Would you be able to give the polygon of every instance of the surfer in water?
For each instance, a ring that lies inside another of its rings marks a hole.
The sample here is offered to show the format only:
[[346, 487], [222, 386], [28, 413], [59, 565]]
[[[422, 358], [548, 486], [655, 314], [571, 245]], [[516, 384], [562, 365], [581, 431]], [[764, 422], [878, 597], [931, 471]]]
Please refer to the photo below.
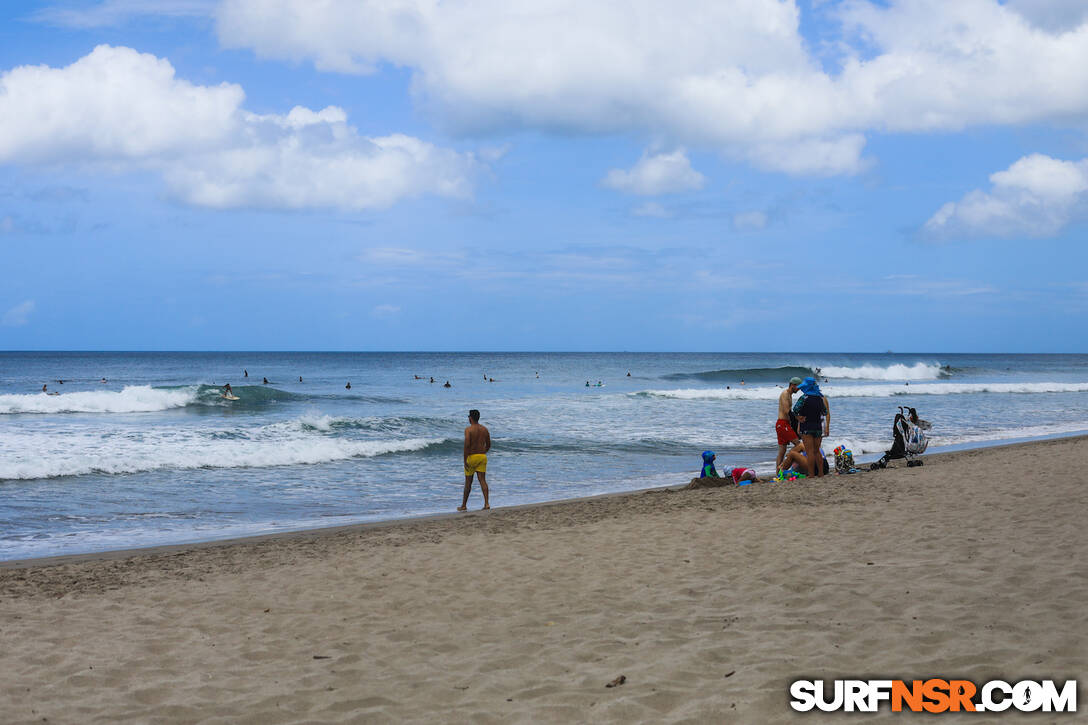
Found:
[[244, 369], [244, 377], [247, 378], [248, 378], [248, 370], [246, 369]]
[[231, 399], [235, 397], [232, 390], [231, 386], [228, 382], [227, 384], [225, 384], [223, 392], [221, 397], [227, 399]]
[[269, 385], [269, 380], [265, 377], [263, 379], [263, 384], [267, 385], [268, 383]]
[[349, 380], [346, 384], [345, 389], [351, 390], [351, 384]]

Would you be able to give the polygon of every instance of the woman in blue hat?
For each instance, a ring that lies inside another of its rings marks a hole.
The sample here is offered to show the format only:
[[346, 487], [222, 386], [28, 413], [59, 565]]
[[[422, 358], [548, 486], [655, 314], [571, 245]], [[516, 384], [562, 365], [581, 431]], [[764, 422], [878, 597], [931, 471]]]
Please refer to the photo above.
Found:
[[[799, 423], [799, 431], [806, 451], [819, 451], [822, 438], [828, 435], [830, 414], [827, 398], [822, 393], [814, 377], [806, 377], [798, 388], [803, 394], [796, 407]], [[822, 456], [814, 455], [806, 458], [810, 476], [818, 477], [825, 474]]]

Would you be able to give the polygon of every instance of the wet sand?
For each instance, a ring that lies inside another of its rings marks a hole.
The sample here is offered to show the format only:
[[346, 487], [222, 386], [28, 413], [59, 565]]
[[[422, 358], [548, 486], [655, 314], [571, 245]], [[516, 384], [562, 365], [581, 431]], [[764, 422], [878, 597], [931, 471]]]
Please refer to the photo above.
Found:
[[[683, 491], [665, 489], [557, 503], [200, 545], [0, 564], [0, 721], [11, 723], [627, 722], [772, 722], [828, 719], [790, 711], [787, 685], [797, 678], [955, 676], [969, 679], [1088, 678], [1088, 438], [1072, 438], [929, 456], [925, 466], [797, 482]], [[501, 505], [501, 488], [492, 488], [492, 505]], [[451, 487], [451, 509], [459, 503], [458, 487]], [[622, 674], [624, 685], [604, 687]]]

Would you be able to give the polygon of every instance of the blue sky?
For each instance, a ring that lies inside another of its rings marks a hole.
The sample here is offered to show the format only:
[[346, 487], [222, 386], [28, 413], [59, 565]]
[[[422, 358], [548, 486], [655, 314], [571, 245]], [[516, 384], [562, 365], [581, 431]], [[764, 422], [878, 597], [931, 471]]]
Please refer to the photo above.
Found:
[[649, 2], [538, 0], [521, 6], [496, 0], [373, 2], [341, 0], [60, 0], [0, 7], [0, 349], [639, 350], [784, 350], [1085, 352], [1088, 335], [1088, 250], [1088, 3], [1066, 0]]

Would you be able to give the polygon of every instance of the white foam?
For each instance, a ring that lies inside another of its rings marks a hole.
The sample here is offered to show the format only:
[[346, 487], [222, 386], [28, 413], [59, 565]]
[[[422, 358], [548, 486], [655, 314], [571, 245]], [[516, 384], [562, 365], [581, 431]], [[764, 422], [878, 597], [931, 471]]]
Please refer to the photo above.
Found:
[[16, 432], [0, 441], [0, 479], [35, 479], [96, 473], [119, 474], [169, 469], [180, 470], [204, 468], [227, 469], [316, 464], [423, 449], [447, 440], [418, 438], [371, 440], [347, 440], [316, 434], [289, 434], [286, 430], [269, 427], [237, 434], [233, 437], [212, 437], [209, 432], [174, 430], [161, 434], [155, 431], [125, 433], [105, 436], [92, 432], [71, 431], [62, 435]]
[[0, 395], [0, 414], [112, 413], [152, 412], [184, 407], [196, 401], [198, 388], [194, 386], [178, 389], [159, 389], [148, 386], [129, 386], [119, 391], [93, 391], [64, 393], [59, 395], [35, 394], [10, 394]]
[[[831, 398], [840, 397], [870, 397], [875, 398], [911, 395], [946, 395], [992, 393], [1003, 394], [1027, 394], [1081, 392], [1088, 392], [1088, 383], [1039, 382], [1035, 383], [928, 383], [905, 385], [863, 385], [849, 386], [829, 384], [821, 385], [821, 390]], [[636, 395], [685, 400], [774, 400], [782, 393], [782, 388], [749, 386], [728, 389], [718, 388], [659, 390], [649, 390], [631, 394]]]
[[1088, 426], [1083, 420], [1060, 424], [1049, 424], [987, 431], [985, 430], [953, 435], [930, 434], [930, 445], [939, 447], [960, 444], [976, 443], [999, 440], [1052, 436], [1083, 432]]
[[941, 378], [942, 368], [939, 363], [928, 363], [918, 362], [912, 365], [894, 364], [885, 367], [873, 365], [849, 366], [836, 366], [832, 365], [816, 366], [808, 366], [813, 369], [820, 368], [820, 377], [845, 379], [898, 381], [915, 380], [935, 380]]
[[[927, 431], [930, 441], [929, 453], [940, 447], [947, 446], [1024, 438], [1028, 439], [1082, 432], [1088, 428], [1088, 424], [1081, 421], [1061, 424], [1051, 424], [992, 430], [979, 430], [950, 434], [943, 434], [938, 431]], [[844, 445], [855, 455], [871, 453], [882, 453], [892, 447], [893, 439], [890, 428], [888, 438], [883, 440], [863, 440], [851, 437], [829, 437], [823, 447], [826, 453], [839, 445]]]
[[308, 414], [300, 417], [297, 421], [297, 425], [301, 428], [308, 428], [324, 432], [329, 432], [333, 429], [334, 425], [350, 421], [350, 419], [331, 416], [327, 414], [320, 415], [314, 414]]

